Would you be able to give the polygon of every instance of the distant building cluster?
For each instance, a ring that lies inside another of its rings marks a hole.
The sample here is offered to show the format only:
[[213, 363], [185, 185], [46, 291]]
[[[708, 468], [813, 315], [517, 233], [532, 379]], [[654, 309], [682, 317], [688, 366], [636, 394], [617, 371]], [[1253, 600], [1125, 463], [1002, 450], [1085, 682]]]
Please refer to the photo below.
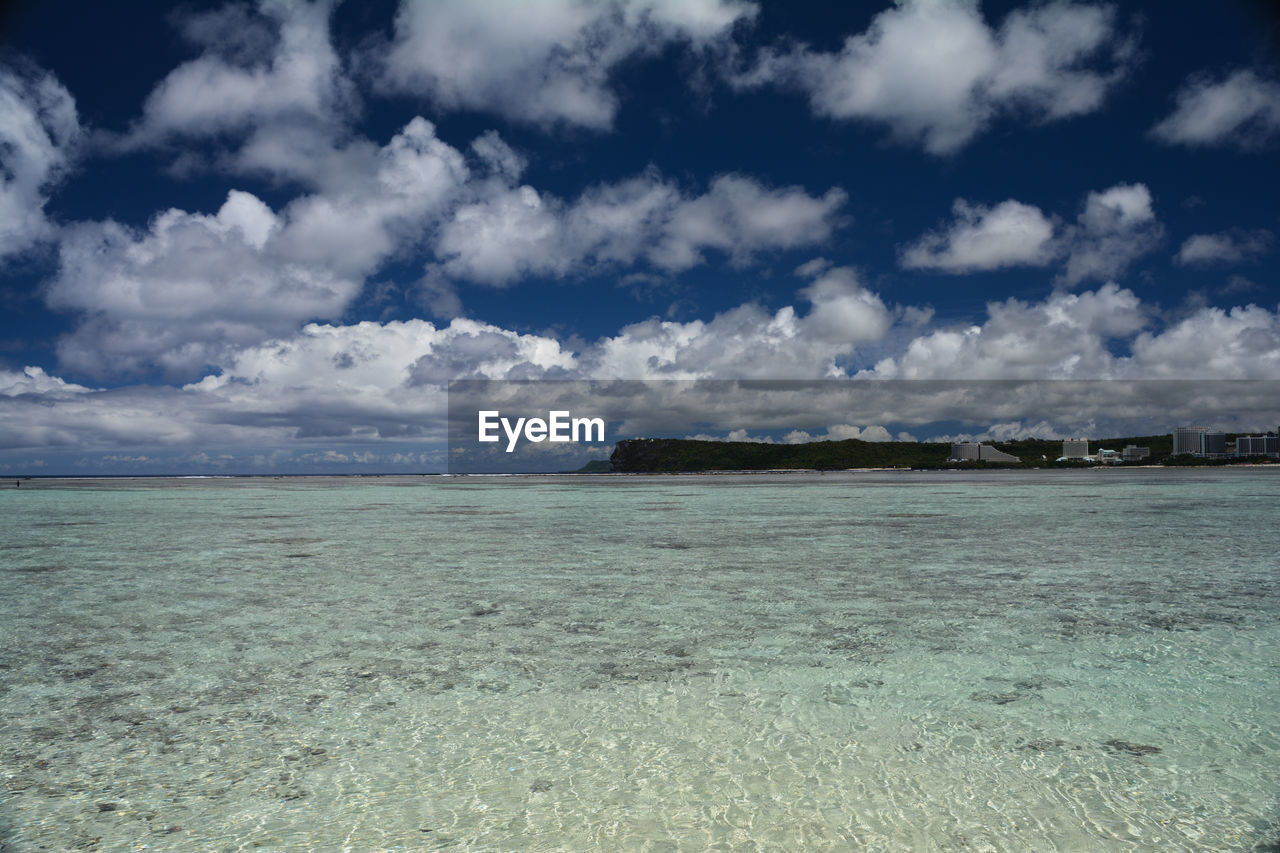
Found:
[[1091, 454], [1088, 447], [1088, 439], [1072, 438], [1063, 441], [1062, 455], [1055, 461], [1062, 462], [1079, 461], [1083, 462], [1107, 464], [1116, 464], [1122, 462], [1138, 462], [1150, 457], [1150, 448], [1133, 445], [1127, 445], [1122, 452], [1110, 449], [1100, 449]]
[[[1172, 456], [1186, 455], [1206, 459], [1254, 458], [1263, 457], [1280, 460], [1280, 429], [1260, 435], [1239, 436], [1230, 443], [1223, 431], [1203, 426], [1180, 426], [1172, 430]], [[1062, 442], [1062, 455], [1055, 461], [1100, 464], [1139, 463], [1152, 457], [1150, 448], [1130, 444], [1119, 450], [1101, 448], [1091, 452], [1087, 438], [1068, 438]], [[979, 442], [964, 441], [951, 443], [948, 462], [983, 461], [990, 462], [1019, 463], [1019, 458]]]
[[1225, 432], [1201, 426], [1175, 427], [1172, 433], [1172, 456], [1185, 455], [1209, 459], [1234, 457], [1239, 458], [1263, 456], [1273, 458], [1280, 458], [1280, 438], [1277, 434], [1280, 430], [1254, 436], [1238, 436], [1234, 443], [1227, 443]]
[[984, 444], [965, 441], [952, 443], [949, 461], [955, 462], [960, 461], [972, 461], [1007, 462], [1017, 463], [1021, 461], [1018, 457], [1003, 452]]

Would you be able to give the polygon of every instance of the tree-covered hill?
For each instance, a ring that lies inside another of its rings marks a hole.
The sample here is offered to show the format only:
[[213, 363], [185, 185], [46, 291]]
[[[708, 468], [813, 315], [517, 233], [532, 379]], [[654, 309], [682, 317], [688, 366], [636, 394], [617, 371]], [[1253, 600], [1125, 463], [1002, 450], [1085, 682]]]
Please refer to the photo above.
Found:
[[[947, 463], [951, 445], [937, 442], [869, 442], [855, 439], [794, 444], [774, 444], [750, 442], [727, 442], [684, 439], [651, 438], [618, 441], [610, 460], [610, 471], [622, 473], [792, 469], [833, 470], [860, 468], [915, 467], [1053, 467], [1062, 451], [1062, 440], [1025, 439], [987, 445], [1019, 458], [1021, 463], [964, 462]], [[1150, 448], [1148, 463], [1161, 462], [1172, 450], [1169, 434], [1090, 441], [1091, 453], [1103, 448], [1121, 451], [1129, 444]]]

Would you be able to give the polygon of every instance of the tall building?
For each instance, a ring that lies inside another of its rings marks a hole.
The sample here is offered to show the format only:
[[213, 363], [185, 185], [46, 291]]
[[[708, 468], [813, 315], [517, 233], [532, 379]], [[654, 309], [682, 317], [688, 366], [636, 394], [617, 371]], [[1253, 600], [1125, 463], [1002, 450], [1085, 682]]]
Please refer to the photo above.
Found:
[[1062, 457], [1066, 459], [1084, 459], [1089, 456], [1088, 439], [1069, 439], [1063, 441]]
[[1209, 427], [1189, 426], [1174, 428], [1172, 434], [1172, 455], [1193, 454], [1202, 454], [1201, 437], [1209, 431]]
[[1226, 454], [1226, 437], [1224, 432], [1216, 430], [1207, 430], [1201, 434], [1200, 442], [1199, 455], [1206, 457], [1218, 457]]

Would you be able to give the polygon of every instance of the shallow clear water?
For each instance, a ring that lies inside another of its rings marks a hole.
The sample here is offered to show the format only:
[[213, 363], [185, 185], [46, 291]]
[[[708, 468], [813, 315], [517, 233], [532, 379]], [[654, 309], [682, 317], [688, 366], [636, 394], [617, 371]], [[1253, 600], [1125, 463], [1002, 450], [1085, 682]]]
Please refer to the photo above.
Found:
[[1280, 469], [599, 478], [436, 478], [30, 482], [0, 493], [0, 850], [679, 850], [1254, 851], [1280, 844]]

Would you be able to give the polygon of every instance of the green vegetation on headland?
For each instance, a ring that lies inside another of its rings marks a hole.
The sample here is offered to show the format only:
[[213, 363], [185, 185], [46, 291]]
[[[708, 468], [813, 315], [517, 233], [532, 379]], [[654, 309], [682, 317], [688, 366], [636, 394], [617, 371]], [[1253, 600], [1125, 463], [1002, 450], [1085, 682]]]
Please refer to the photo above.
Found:
[[[933, 442], [870, 442], [854, 439], [793, 444], [774, 444], [750, 442], [730, 442], [662, 438], [619, 440], [609, 461], [609, 471], [616, 473], [795, 470], [839, 470], [855, 468], [949, 468], [966, 469], [1067, 468], [1092, 467], [1085, 461], [1057, 462], [1062, 452], [1062, 440], [1027, 439], [985, 444], [1019, 459], [1017, 463], [978, 461], [949, 462], [950, 444]], [[1169, 458], [1172, 448], [1171, 435], [1152, 435], [1091, 441], [1088, 448], [1095, 453], [1103, 449], [1121, 451], [1128, 445], [1150, 448], [1150, 457], [1137, 464], [1223, 464], [1218, 460], [1198, 459], [1187, 456]]]
[[618, 442], [610, 459], [612, 471], [628, 473], [653, 472], [692, 472], [696, 471], [801, 469], [834, 470], [865, 467], [911, 467], [917, 465], [944, 465], [950, 449], [949, 444], [909, 442], [868, 442], [854, 439], [793, 444], [771, 444], [748, 442], [725, 442], [684, 439], [632, 439]]

